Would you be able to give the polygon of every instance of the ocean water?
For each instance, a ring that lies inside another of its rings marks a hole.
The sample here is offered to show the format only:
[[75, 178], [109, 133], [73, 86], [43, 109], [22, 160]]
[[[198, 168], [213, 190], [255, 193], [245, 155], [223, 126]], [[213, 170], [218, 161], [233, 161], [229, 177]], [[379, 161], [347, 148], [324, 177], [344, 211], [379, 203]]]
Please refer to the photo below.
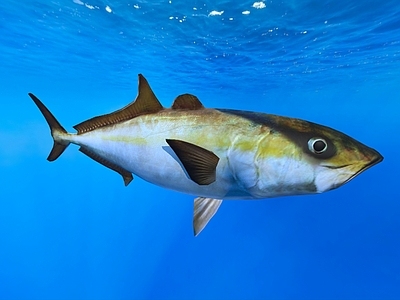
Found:
[[[2, 107], [0, 115], [0, 299], [400, 299], [400, 196], [399, 192], [400, 66], [400, 1], [350, 0], [187, 1], [165, 0], [104, 1], [98, 0], [18, 1], [2, 0], [0, 4], [0, 95]], [[157, 187], [137, 178], [126, 188], [119, 176], [83, 155], [73, 145], [53, 164], [45, 161], [53, 143], [47, 125], [27, 94], [33, 92], [45, 103], [67, 130], [74, 132], [72, 126], [91, 117], [119, 109], [136, 97], [138, 73], [144, 74], [162, 104], [168, 108], [177, 94], [188, 93], [196, 94], [206, 107], [252, 110], [300, 118], [333, 127], [378, 150], [386, 159], [339, 189], [318, 195], [298, 196], [252, 201], [225, 201], [216, 215], [201, 234], [195, 238], [192, 232], [193, 197]]]

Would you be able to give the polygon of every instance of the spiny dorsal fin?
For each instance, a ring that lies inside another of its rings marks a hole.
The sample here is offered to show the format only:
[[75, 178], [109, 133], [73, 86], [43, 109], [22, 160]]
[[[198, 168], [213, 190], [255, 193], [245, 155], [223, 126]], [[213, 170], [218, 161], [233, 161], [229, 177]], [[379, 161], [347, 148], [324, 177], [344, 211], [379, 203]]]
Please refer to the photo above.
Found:
[[115, 124], [124, 121], [128, 120], [141, 115], [155, 113], [163, 109], [162, 105], [160, 103], [151, 89], [147, 81], [143, 76], [144, 75], [138, 74], [139, 80], [138, 95], [134, 102], [131, 103], [123, 108], [112, 113], [99, 116], [90, 119], [74, 126], [74, 127], [78, 132], [80, 134], [105, 126]]
[[125, 186], [127, 186], [133, 179], [133, 178], [132, 174], [128, 171], [105, 159], [85, 147], [80, 147], [79, 150], [80, 151], [97, 162], [110, 169], [115, 171], [120, 174], [123, 178]]
[[194, 110], [203, 109], [204, 107], [197, 97], [191, 94], [185, 94], [178, 96], [174, 101], [173, 106], [172, 104], [172, 109], [183, 109]]
[[207, 224], [215, 214], [222, 203], [223, 200], [201, 197], [199, 197], [194, 200], [194, 208], [193, 223], [194, 235], [196, 236], [204, 229]]
[[219, 159], [214, 153], [210, 151], [198, 146], [184, 141], [178, 140], [167, 139], [166, 141], [178, 157], [190, 178], [195, 182], [200, 185], [208, 185], [212, 183], [216, 180], [216, 167], [218, 163]]

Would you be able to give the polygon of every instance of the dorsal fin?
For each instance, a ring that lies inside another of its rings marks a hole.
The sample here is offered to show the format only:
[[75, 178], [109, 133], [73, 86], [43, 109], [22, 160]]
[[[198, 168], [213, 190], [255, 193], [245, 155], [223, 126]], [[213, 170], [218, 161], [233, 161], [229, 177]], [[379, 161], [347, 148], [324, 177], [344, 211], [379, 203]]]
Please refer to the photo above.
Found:
[[80, 134], [105, 126], [114, 124], [128, 120], [141, 115], [155, 113], [163, 109], [162, 105], [160, 103], [151, 89], [147, 81], [142, 74], [137, 75], [139, 78], [138, 95], [134, 101], [123, 108], [112, 113], [94, 117], [88, 120], [78, 124], [73, 127], [79, 132], [77, 133]]
[[197, 97], [191, 94], [185, 94], [178, 96], [174, 101], [173, 106], [172, 104], [172, 109], [185, 109], [194, 110], [203, 109], [204, 107]]

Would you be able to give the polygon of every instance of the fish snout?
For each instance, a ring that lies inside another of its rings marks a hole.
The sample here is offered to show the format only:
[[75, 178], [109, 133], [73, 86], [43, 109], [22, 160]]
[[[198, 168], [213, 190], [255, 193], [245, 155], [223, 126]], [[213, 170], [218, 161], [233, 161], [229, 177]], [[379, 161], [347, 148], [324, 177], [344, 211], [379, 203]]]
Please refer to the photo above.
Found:
[[369, 148], [367, 152], [364, 152], [364, 159], [361, 160], [355, 167], [359, 169], [354, 170], [355, 173], [349, 179], [344, 182], [345, 183], [349, 181], [361, 173], [375, 165], [379, 163], [383, 160], [383, 156], [377, 151], [375, 149]]
[[342, 160], [325, 164], [322, 164], [317, 168], [316, 173], [315, 184], [318, 192], [322, 192], [334, 189], [339, 187], [350, 181], [357, 176], [366, 170], [382, 161], [383, 157], [380, 153], [373, 149], [366, 146], [362, 151], [343, 153]]
[[369, 159], [369, 162], [366, 167], [371, 167], [381, 162], [384, 158], [379, 152], [374, 149], [370, 148], [370, 151], [368, 155], [365, 156]]

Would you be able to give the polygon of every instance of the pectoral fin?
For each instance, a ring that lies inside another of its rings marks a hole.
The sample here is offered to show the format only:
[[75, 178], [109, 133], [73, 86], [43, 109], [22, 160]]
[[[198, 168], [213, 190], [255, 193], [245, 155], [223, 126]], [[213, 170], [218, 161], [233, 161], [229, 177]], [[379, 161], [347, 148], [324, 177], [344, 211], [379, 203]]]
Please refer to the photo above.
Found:
[[194, 212], [193, 221], [194, 235], [196, 236], [200, 233], [215, 214], [222, 203], [223, 200], [201, 197], [199, 197], [194, 200]]
[[216, 167], [218, 163], [219, 159], [214, 153], [210, 151], [198, 146], [184, 141], [178, 140], [167, 139], [166, 141], [178, 157], [180, 160], [190, 178], [195, 182], [200, 185], [207, 185], [213, 183], [216, 179]]

